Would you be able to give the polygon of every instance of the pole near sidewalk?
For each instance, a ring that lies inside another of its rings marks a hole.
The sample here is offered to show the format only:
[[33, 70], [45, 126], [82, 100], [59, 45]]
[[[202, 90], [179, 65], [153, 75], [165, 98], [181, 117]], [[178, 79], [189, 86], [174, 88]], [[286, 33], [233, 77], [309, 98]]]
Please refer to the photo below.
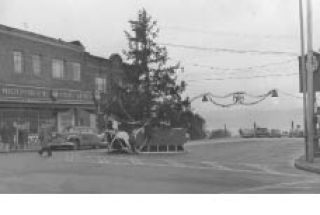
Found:
[[307, 137], [307, 146], [306, 161], [309, 162], [313, 162], [314, 160], [314, 125], [313, 121], [314, 113], [314, 108], [313, 75], [313, 42], [312, 15], [312, 7], [311, 0], [307, 0], [307, 54]]
[[303, 0], [299, 0], [299, 7], [300, 27], [300, 34], [301, 44], [300, 42], [301, 48], [301, 64], [302, 82], [303, 102], [303, 108], [304, 124], [304, 128], [305, 148], [305, 154], [307, 154], [307, 148], [308, 150], [307, 143], [308, 145], [307, 126], [307, 112], [306, 108], [307, 100], [306, 95], [307, 89], [307, 85], [306, 81], [307, 77], [306, 71], [305, 52], [305, 47], [304, 28], [304, 24], [303, 5]]

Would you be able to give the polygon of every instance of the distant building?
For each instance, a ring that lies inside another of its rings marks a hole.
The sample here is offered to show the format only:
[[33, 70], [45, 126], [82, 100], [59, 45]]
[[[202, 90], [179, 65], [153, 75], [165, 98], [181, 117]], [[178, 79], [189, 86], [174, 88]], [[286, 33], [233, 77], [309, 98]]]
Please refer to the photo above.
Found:
[[112, 94], [112, 82], [116, 81], [120, 82], [122, 63], [121, 57], [117, 55], [113, 55], [108, 59], [94, 56], [85, 51], [85, 47], [78, 41], [68, 42], [5, 26], [0, 25], [0, 129], [6, 126], [13, 127], [19, 127], [26, 130], [30, 133], [37, 133], [41, 127], [45, 127], [49, 126], [58, 132], [62, 132], [72, 126], [89, 126], [96, 129], [98, 106], [96, 102], [101, 93]]

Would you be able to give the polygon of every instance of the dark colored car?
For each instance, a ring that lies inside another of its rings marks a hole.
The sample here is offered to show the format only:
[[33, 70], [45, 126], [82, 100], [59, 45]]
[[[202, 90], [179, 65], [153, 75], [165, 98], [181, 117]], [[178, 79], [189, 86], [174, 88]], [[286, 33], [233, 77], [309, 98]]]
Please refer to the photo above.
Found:
[[256, 128], [255, 132], [255, 136], [258, 137], [270, 137], [270, 133], [268, 128]]
[[240, 129], [239, 132], [241, 137], [244, 138], [253, 138], [255, 136], [254, 131], [253, 129]]
[[105, 148], [108, 146], [107, 145], [103, 143], [102, 139], [98, 134], [94, 133], [89, 130], [84, 130], [81, 126], [81, 129], [74, 129], [70, 132], [62, 134], [58, 134], [53, 140], [50, 144], [51, 148], [54, 149], [72, 149], [76, 150], [82, 148]]

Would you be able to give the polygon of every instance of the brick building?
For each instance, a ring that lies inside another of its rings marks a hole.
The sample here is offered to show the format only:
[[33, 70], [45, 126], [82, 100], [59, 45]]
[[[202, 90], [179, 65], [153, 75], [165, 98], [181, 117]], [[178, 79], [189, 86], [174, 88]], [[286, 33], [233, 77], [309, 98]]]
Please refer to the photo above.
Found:
[[111, 82], [116, 81], [120, 81], [122, 64], [121, 58], [117, 55], [113, 55], [108, 59], [94, 56], [85, 51], [85, 47], [78, 41], [68, 42], [5, 26], [0, 25], [0, 130], [6, 127], [17, 128], [25, 130], [29, 133], [37, 133], [41, 127], [49, 126], [58, 132], [62, 132], [72, 126], [89, 126], [95, 129], [97, 120], [97, 106], [95, 102], [100, 97], [100, 93], [112, 94]]

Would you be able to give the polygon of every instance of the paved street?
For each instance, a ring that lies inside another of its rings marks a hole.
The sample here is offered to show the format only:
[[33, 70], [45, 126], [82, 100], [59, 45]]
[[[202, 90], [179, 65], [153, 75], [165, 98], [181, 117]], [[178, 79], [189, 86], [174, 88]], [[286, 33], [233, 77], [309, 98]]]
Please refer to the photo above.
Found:
[[174, 154], [114, 155], [106, 154], [104, 150], [76, 151], [65, 151], [55, 152], [52, 158], [41, 158], [35, 153], [0, 154], [0, 193], [320, 193], [320, 175], [310, 173], [295, 169], [292, 162], [303, 153], [302, 139], [283, 139], [238, 139], [191, 142], [187, 146], [188, 153], [182, 154]]

